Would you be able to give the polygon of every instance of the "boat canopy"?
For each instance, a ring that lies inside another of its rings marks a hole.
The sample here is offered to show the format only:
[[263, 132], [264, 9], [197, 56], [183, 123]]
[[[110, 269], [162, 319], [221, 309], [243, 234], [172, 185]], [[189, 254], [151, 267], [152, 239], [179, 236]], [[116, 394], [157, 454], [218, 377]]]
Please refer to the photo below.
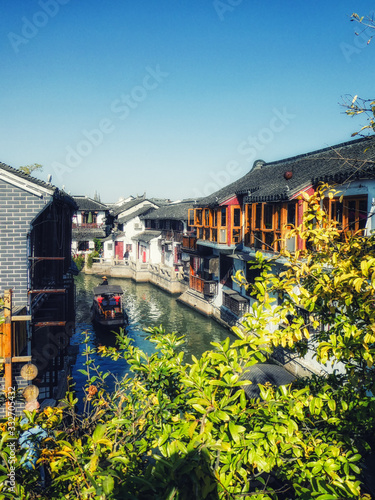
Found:
[[124, 293], [120, 285], [101, 285], [96, 287], [95, 287], [93, 291], [94, 295], [113, 295], [113, 294], [117, 295], [121, 295]]

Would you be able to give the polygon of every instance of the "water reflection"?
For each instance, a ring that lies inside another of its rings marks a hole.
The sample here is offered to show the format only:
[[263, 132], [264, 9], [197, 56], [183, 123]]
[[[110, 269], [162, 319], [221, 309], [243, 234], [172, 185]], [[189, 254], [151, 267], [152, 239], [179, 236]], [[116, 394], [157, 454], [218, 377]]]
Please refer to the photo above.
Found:
[[[185, 335], [185, 343], [182, 347], [185, 361], [190, 363], [192, 354], [198, 357], [205, 351], [211, 348], [210, 342], [223, 340], [229, 336], [234, 339], [234, 335], [216, 322], [197, 313], [190, 308], [176, 301], [175, 297], [147, 283], [136, 283], [131, 280], [125, 279], [110, 278], [109, 283], [123, 287], [125, 308], [129, 318], [129, 324], [126, 328], [126, 334], [133, 339], [133, 344], [150, 354], [153, 350], [153, 344], [146, 340], [146, 335], [144, 328], [162, 325], [166, 332], [176, 332], [180, 335]], [[91, 315], [90, 310], [93, 298], [93, 288], [101, 282], [98, 276], [80, 274], [76, 279], [76, 333], [72, 339], [73, 344], [81, 344], [83, 337], [82, 332], [87, 331], [91, 334], [89, 346], [96, 347], [100, 345], [115, 346], [115, 334], [101, 330], [95, 330], [91, 322]], [[100, 358], [100, 366], [102, 371], [109, 371], [120, 378], [129, 370], [125, 361], [114, 362], [107, 358]], [[80, 388], [85, 384], [85, 376], [78, 372], [78, 369], [85, 369], [84, 364], [85, 360], [82, 356], [78, 356], [76, 365], [73, 369], [73, 377], [82, 396]], [[84, 346], [80, 345], [80, 353], [84, 352]], [[99, 358], [94, 355], [94, 359], [99, 362]]]

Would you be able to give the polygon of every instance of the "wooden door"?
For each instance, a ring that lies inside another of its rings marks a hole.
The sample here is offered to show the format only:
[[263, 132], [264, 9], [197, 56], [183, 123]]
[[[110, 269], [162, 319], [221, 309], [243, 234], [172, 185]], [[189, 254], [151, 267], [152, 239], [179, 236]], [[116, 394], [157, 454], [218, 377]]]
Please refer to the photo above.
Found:
[[123, 245], [124, 245], [123, 241], [115, 241], [115, 255], [116, 259], [121, 260], [123, 259], [124, 251]]

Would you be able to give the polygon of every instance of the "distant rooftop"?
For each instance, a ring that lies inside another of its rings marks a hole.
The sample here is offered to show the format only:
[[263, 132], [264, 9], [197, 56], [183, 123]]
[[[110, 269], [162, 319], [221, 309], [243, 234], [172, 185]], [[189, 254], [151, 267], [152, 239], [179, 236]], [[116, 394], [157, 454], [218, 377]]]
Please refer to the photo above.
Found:
[[105, 211], [109, 210], [108, 206], [98, 201], [83, 195], [75, 195], [77, 196], [73, 196], [73, 198], [77, 204], [79, 210]]

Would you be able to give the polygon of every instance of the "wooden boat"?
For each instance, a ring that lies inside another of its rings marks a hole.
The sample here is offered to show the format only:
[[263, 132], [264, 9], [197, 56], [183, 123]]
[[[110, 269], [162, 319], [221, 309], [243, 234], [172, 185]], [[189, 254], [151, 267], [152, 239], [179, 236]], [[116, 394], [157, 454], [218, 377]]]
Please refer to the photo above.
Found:
[[123, 307], [123, 291], [121, 287], [117, 285], [101, 285], [94, 288], [94, 295], [93, 304], [91, 308], [92, 316], [92, 321], [103, 327], [110, 327], [114, 328], [118, 327], [122, 327], [126, 324], [128, 319]]

